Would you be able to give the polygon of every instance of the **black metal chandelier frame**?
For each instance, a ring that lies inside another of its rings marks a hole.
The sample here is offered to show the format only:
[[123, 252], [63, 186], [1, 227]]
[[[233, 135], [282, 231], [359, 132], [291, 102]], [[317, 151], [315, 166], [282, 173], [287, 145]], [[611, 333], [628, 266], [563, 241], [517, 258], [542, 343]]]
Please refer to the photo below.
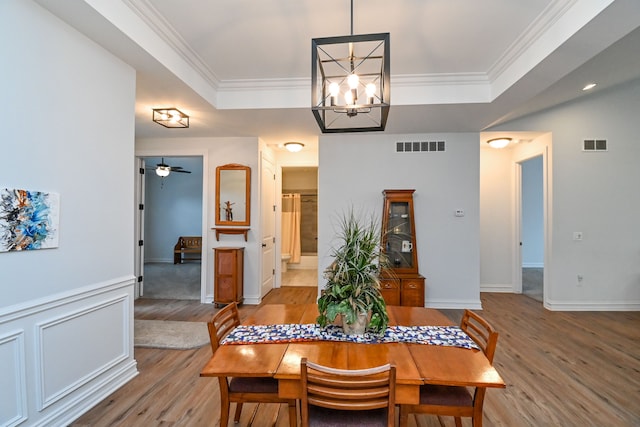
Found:
[[[312, 111], [317, 122], [323, 133], [363, 132], [371, 131], [384, 131], [390, 107], [390, 33], [353, 35], [353, 0], [351, 8], [351, 35], [312, 39]], [[331, 83], [343, 86], [350, 75], [357, 74], [360, 79], [357, 88], [351, 88], [353, 103], [338, 104], [337, 97], [330, 92]], [[377, 88], [374, 94], [363, 96], [358, 95], [366, 88], [362, 80], [369, 83], [374, 82]], [[356, 50], [367, 53], [363, 55], [356, 55]], [[338, 55], [334, 52], [347, 52], [346, 55]], [[366, 102], [359, 102], [364, 98]]]

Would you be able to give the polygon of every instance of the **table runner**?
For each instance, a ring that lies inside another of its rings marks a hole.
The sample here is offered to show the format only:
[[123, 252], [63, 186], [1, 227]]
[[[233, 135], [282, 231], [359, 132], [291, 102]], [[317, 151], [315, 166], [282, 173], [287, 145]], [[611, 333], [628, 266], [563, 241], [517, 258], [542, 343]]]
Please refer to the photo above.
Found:
[[386, 343], [397, 342], [462, 347], [469, 349], [479, 349], [476, 343], [458, 326], [389, 326], [383, 334], [366, 333], [362, 335], [349, 335], [344, 333], [342, 327], [330, 325], [323, 328], [316, 324], [274, 324], [270, 325], [242, 325], [235, 328], [222, 340], [221, 344], [236, 345], [243, 344], [280, 343], [314, 341], [342, 341], [360, 343]]

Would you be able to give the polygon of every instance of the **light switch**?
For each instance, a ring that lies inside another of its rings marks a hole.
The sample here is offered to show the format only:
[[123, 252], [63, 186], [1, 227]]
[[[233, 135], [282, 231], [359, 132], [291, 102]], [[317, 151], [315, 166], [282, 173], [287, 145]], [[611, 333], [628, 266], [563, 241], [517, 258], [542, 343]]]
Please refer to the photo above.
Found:
[[465, 213], [463, 209], [456, 209], [454, 215], [457, 217], [464, 217], [465, 215]]

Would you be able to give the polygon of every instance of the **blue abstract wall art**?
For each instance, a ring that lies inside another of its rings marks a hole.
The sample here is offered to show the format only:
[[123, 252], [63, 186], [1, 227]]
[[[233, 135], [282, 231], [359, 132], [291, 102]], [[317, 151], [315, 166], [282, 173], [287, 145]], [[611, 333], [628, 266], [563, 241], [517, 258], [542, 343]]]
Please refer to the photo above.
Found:
[[5, 188], [0, 190], [0, 252], [32, 250], [58, 247], [59, 205], [59, 194], [19, 189], [9, 189]]

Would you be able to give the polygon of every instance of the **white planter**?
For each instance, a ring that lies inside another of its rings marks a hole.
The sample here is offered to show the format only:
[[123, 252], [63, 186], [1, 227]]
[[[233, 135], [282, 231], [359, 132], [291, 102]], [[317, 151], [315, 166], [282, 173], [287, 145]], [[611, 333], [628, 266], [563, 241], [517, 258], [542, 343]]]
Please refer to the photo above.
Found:
[[345, 320], [345, 316], [342, 317], [343, 321], [343, 330], [345, 334], [352, 335], [364, 335], [368, 321], [368, 317], [367, 313], [361, 313], [357, 318], [355, 322], [351, 324], [347, 324]]

